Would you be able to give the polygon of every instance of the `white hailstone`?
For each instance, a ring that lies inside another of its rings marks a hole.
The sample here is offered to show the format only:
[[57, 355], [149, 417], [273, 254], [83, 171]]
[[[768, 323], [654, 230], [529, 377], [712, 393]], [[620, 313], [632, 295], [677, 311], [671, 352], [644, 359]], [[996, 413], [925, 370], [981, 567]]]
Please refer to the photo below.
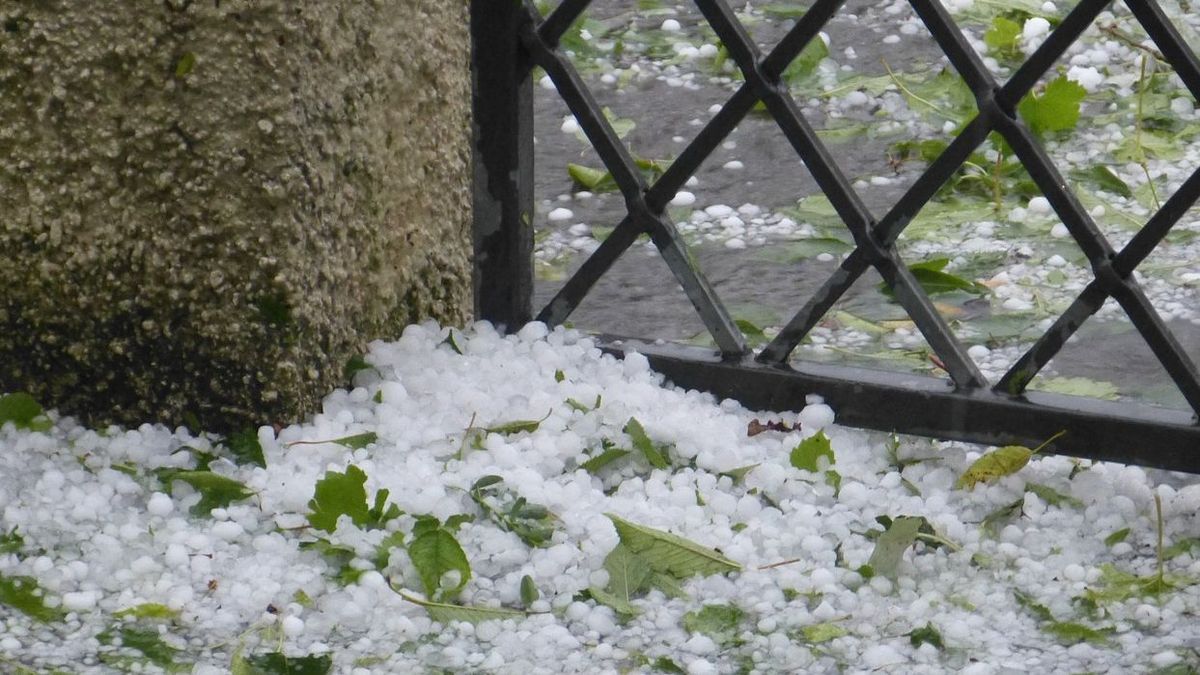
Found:
[[883, 644], [870, 647], [862, 654], [861, 659], [863, 665], [870, 669], [877, 669], [901, 664], [906, 662], [906, 658], [902, 655], [894, 648], [889, 645]]
[[147, 504], [147, 509], [150, 514], [155, 516], [164, 517], [170, 514], [173, 510], [173, 501], [170, 496], [160, 492], [157, 492], [152, 494]]
[[827, 405], [822, 403], [807, 405], [798, 415], [798, 419], [804, 429], [822, 429], [834, 423], [835, 416], [834, 411]]
[[670, 205], [675, 206], [689, 206], [695, 203], [696, 199], [695, 195], [693, 193], [686, 191], [679, 191], [670, 202]]
[[91, 609], [95, 607], [98, 599], [98, 594], [94, 591], [66, 592], [62, 597], [62, 605], [66, 610], [79, 612]]
[[707, 43], [700, 46], [698, 50], [700, 57], [710, 58], [715, 56], [718, 54], [719, 50], [717, 46], [711, 43]]
[[1178, 654], [1172, 651], [1164, 651], [1153, 655], [1150, 660], [1152, 665], [1158, 668], [1163, 669], [1168, 668], [1178, 663], [1182, 660]]
[[1029, 200], [1027, 207], [1030, 212], [1040, 215], [1045, 215], [1052, 212], [1052, 208], [1048, 200], [1042, 196], [1036, 196]]
[[1040, 17], [1032, 17], [1025, 21], [1022, 30], [1022, 37], [1027, 41], [1032, 41], [1047, 35], [1050, 31], [1051, 25], [1047, 19]]
[[732, 160], [723, 164], [722, 168], [729, 170], [740, 170], [744, 168], [743, 162], [736, 160]]
[[830, 262], [834, 260], [834, 256], [827, 252], [822, 252], [816, 256], [816, 259], [821, 262]]
[[737, 237], [736, 237], [726, 240], [724, 244], [725, 248], [733, 250], [738, 250], [746, 248], [746, 244], [745, 241]]
[[886, 36], [882, 39], [882, 43], [890, 45], [896, 44], [900, 42], [900, 37], [894, 34], [891, 34]]
[[211, 529], [212, 534], [219, 539], [226, 541], [232, 541], [240, 536], [244, 533], [244, 529], [241, 525], [234, 521], [222, 521], [214, 524]]
[[1063, 223], [1057, 223], [1052, 228], [1050, 233], [1053, 238], [1067, 238], [1070, 234], [1069, 230]]
[[1194, 112], [1195, 106], [1192, 100], [1186, 97], [1178, 97], [1171, 100], [1170, 105], [1171, 111], [1177, 115], [1184, 115]]
[[702, 658], [698, 658], [688, 663], [687, 668], [688, 675], [717, 675], [720, 671], [716, 665]]
[[971, 346], [968, 350], [968, 354], [974, 361], [980, 361], [990, 355], [991, 351], [987, 346], [980, 344]]
[[281, 623], [281, 627], [284, 634], [289, 637], [294, 637], [299, 635], [304, 632], [305, 624], [303, 620], [296, 616], [286, 616]]
[[590, 235], [592, 229], [586, 224], [582, 223], [578, 223], [568, 227], [568, 233], [577, 237]]
[[1051, 15], [1057, 13], [1057, 7], [1055, 3], [1050, 1], [1046, 1], [1041, 6], [1041, 11], [1046, 14]]
[[1063, 574], [1065, 578], [1071, 581], [1084, 581], [1086, 577], [1086, 570], [1081, 566], [1074, 563], [1066, 565], [1063, 569]]
[[547, 217], [550, 222], [560, 222], [572, 219], [574, 217], [574, 213], [570, 209], [559, 207], [549, 212]]
[[573, 115], [564, 116], [561, 127], [561, 131], [569, 134], [573, 134], [579, 131], [581, 127], [576, 119]]
[[681, 26], [680, 22], [674, 19], [667, 19], [662, 22], [660, 27], [662, 31], [671, 32], [677, 32], [681, 30]]
[[707, 207], [703, 210], [706, 214], [715, 218], [722, 218], [727, 217], [734, 213], [733, 207], [723, 204], [715, 204]]
[[1066, 266], [1067, 262], [1062, 256], [1058, 254], [1054, 254], [1045, 261], [1047, 265], [1054, 267], [1061, 267]]
[[1100, 71], [1093, 67], [1072, 66], [1069, 70], [1067, 74], [1068, 79], [1077, 83], [1089, 92], [1094, 92], [1104, 81], [1105, 77]]
[[1134, 619], [1141, 625], [1148, 628], [1156, 626], [1161, 622], [1161, 614], [1160, 610], [1152, 605], [1146, 604], [1141, 604], [1136, 607], [1134, 611]]

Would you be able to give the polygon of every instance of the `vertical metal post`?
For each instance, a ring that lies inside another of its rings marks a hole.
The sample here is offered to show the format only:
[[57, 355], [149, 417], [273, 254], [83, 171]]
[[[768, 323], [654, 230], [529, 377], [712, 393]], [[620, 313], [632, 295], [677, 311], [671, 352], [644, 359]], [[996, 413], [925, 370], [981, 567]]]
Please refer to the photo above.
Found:
[[471, 18], [474, 134], [474, 280], [475, 316], [513, 330], [532, 318], [533, 258], [533, 127], [531, 70], [528, 55], [518, 41], [520, 21], [530, 20], [519, 1], [470, 0]]

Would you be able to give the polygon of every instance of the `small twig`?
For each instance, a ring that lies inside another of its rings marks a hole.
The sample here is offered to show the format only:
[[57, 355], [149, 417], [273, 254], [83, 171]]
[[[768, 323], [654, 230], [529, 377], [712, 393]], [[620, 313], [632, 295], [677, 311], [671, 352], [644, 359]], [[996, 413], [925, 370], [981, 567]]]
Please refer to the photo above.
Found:
[[758, 567], [757, 570], [761, 571], [780, 567], [796, 563], [803, 562], [808, 559], [804, 558], [794, 558], [773, 563]]
[[1160, 61], [1167, 61], [1164, 55], [1156, 49], [1144, 45], [1138, 42], [1132, 37], [1124, 33], [1114, 24], [1107, 24], [1099, 26], [1100, 31], [1121, 42], [1132, 48], [1141, 50], [1153, 56]]

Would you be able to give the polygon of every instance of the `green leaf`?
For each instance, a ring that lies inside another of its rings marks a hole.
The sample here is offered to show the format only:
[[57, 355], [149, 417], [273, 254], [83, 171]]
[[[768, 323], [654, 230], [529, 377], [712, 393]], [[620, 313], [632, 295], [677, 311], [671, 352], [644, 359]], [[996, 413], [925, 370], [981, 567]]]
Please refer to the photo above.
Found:
[[1093, 183], [1101, 189], [1130, 199], [1134, 198], [1134, 193], [1127, 183], [1123, 180], [1110, 168], [1101, 164], [1095, 164], [1088, 168], [1072, 170], [1071, 175], [1074, 179]]
[[636, 418], [630, 417], [623, 430], [630, 435], [635, 448], [642, 452], [652, 467], [659, 469], [668, 469], [670, 464], [664, 453], [650, 440], [640, 422]]
[[567, 163], [567, 171], [569, 176], [575, 184], [593, 193], [617, 192], [618, 187], [610, 172], [606, 170], [593, 168], [573, 163]]
[[609, 574], [609, 581], [604, 592], [616, 598], [621, 608], [632, 607], [631, 601], [646, 590], [652, 570], [649, 564], [641, 557], [631, 552], [625, 544], [620, 543], [605, 557], [604, 568]]
[[813, 37], [801, 52], [783, 72], [782, 79], [792, 87], [801, 87], [808, 82], [816, 72], [819, 65], [829, 54], [828, 48], [824, 41], [818, 37]]
[[989, 29], [984, 36], [984, 41], [991, 51], [1006, 58], [1012, 58], [1020, 56], [1019, 39], [1022, 34], [1022, 26], [1016, 22], [1002, 16], [997, 16], [993, 19]]
[[686, 671], [668, 657], [663, 656], [659, 657], [649, 664], [652, 669], [659, 672], [669, 673], [675, 675], [686, 675]]
[[193, 52], [188, 51], [179, 56], [175, 64], [174, 71], [174, 76], [178, 79], [182, 79], [192, 72], [196, 62], [196, 57]]
[[522, 603], [527, 607], [531, 605], [539, 599], [540, 593], [533, 579], [530, 575], [524, 575], [521, 580], [520, 585], [520, 595]]
[[563, 382], [566, 378], [564, 371], [560, 369], [555, 371], [554, 378], [557, 383]]
[[1126, 540], [1131, 531], [1130, 527], [1126, 527], [1113, 532], [1104, 539], [1104, 543], [1109, 547]]
[[741, 570], [740, 564], [726, 558], [717, 551], [699, 545], [676, 535], [635, 524], [612, 514], [604, 514], [613, 522], [621, 541], [634, 553], [643, 558], [653, 570], [667, 573], [681, 579], [697, 575], [709, 575]]
[[253, 675], [324, 675], [332, 670], [332, 656], [327, 654], [298, 657], [289, 657], [280, 652], [275, 652], [247, 657], [243, 659], [244, 672]]
[[630, 450], [614, 447], [610, 447], [599, 454], [591, 457], [579, 466], [590, 473], [595, 474], [608, 465], [632, 454]]
[[1038, 602], [1030, 595], [1014, 589], [1014, 596], [1020, 606], [1028, 610], [1041, 621], [1048, 622], [1054, 621], [1053, 615], [1048, 608]]
[[1045, 485], [1030, 482], [1026, 484], [1025, 489], [1027, 492], [1031, 492], [1048, 504], [1056, 506], [1068, 505], [1078, 508], [1082, 507], [1083, 503], [1078, 499], [1057, 491], [1050, 487]]
[[155, 474], [162, 483], [167, 493], [171, 494], [173, 481], [180, 481], [189, 485], [201, 495], [201, 500], [191, 508], [192, 515], [206, 516], [215, 508], [224, 508], [233, 502], [253, 497], [256, 493], [248, 488], [241, 482], [207, 471], [171, 469], [157, 469]]
[[44, 413], [40, 404], [28, 394], [23, 392], [18, 392], [0, 396], [0, 427], [10, 421], [19, 429], [26, 429], [38, 431], [43, 431], [49, 429], [49, 424], [41, 425], [35, 424], [34, 420]]
[[882, 575], [894, 580], [897, 576], [899, 567], [905, 551], [915, 543], [922, 524], [923, 518], [907, 516], [900, 516], [891, 521], [890, 526], [881, 534], [867, 563], [877, 574]]
[[1088, 397], [1105, 400], [1117, 400], [1119, 396], [1119, 388], [1111, 382], [1095, 380], [1082, 377], [1054, 377], [1050, 378], [1041, 378], [1035, 381], [1035, 386], [1037, 390], [1067, 395]]
[[[945, 257], [916, 263], [907, 266], [926, 293], [931, 295], [956, 291], [962, 291], [982, 295], [991, 292], [988, 287], [978, 283], [943, 271], [949, 262]], [[889, 288], [884, 281], [878, 286], [886, 295], [890, 296], [894, 294], [893, 289]]]
[[494, 433], [503, 435], [512, 434], [523, 432], [534, 433], [539, 427], [541, 422], [548, 418], [553, 411], [549, 411], [546, 416], [539, 420], [516, 420], [487, 427], [483, 430], [488, 433]]
[[230, 434], [223, 442], [239, 465], [249, 463], [265, 468], [266, 462], [256, 429], [249, 429]]
[[1163, 559], [1168, 560], [1187, 553], [1191, 553], [1194, 557], [1200, 556], [1200, 537], [1190, 537], [1181, 539], [1163, 550]]
[[380, 543], [375, 550], [374, 564], [377, 570], [381, 570], [387, 567], [390, 561], [390, 557], [393, 550], [399, 548], [404, 548], [405, 536], [403, 532], [396, 531], [388, 534]]
[[19, 554], [23, 549], [25, 545], [24, 539], [17, 531], [17, 526], [15, 526], [7, 533], [0, 531], [0, 554]]
[[924, 627], [914, 630], [907, 634], [910, 639], [910, 644], [914, 647], [918, 647], [927, 643], [933, 646], [939, 650], [944, 650], [945, 646], [941, 634], [931, 623], [927, 623]]
[[720, 473], [719, 476], [728, 476], [733, 482], [736, 485], [742, 482], [748, 474], [760, 465], [759, 463], [739, 467]]
[[[631, 119], [618, 117], [609, 107], [603, 107], [602, 113], [618, 138], [623, 139], [636, 127], [636, 122]], [[576, 138], [582, 143], [589, 144], [590, 142], [581, 128], [575, 131]]]
[[713, 639], [718, 644], [729, 644], [735, 642], [739, 632], [739, 628], [745, 616], [745, 612], [736, 606], [725, 604], [709, 604], [696, 611], [689, 612], [683, 616], [683, 627], [691, 633], [697, 633], [705, 635]]
[[811, 624], [801, 627], [801, 633], [805, 641], [812, 644], [820, 644], [849, 634], [847, 630], [836, 623], [830, 622], [822, 622], [824, 623]]
[[448, 332], [448, 336], [438, 346], [447, 345], [457, 354], [461, 355], [464, 353], [455, 338], [455, 331], [451, 328]]
[[[427, 597], [454, 598], [471, 578], [471, 569], [465, 554], [455, 537], [445, 529], [439, 528], [425, 532], [416, 537], [408, 547], [409, 556], [421, 579]], [[446, 589], [440, 589], [442, 575], [450, 571], [459, 571], [459, 579], [456, 586]]]
[[354, 465], [349, 465], [344, 473], [327, 471], [324, 478], [317, 482], [313, 499], [308, 504], [311, 512], [308, 519], [312, 527], [332, 533], [336, 528], [338, 518], [342, 515], [349, 515], [356, 525], [365, 525], [370, 519], [365, 486], [367, 475]]
[[121, 639], [121, 648], [135, 650], [142, 653], [145, 658], [151, 662], [169, 672], [191, 671], [190, 665], [175, 662], [180, 650], [163, 641], [157, 627], [134, 624], [111, 628], [96, 636], [102, 644], [112, 644], [114, 640], [113, 632], [115, 629]]
[[616, 613], [626, 617], [632, 617], [638, 614], [639, 610], [630, 603], [628, 599], [623, 598], [604, 589], [594, 586], [589, 588], [588, 592], [596, 602], [610, 608]]
[[402, 598], [425, 609], [432, 620], [445, 624], [453, 622], [465, 622], [476, 624], [491, 620], [520, 619], [528, 616], [526, 612], [502, 608], [463, 606], [423, 600], [394, 589]]
[[1023, 512], [1024, 497], [1002, 506], [985, 516], [981, 524], [984, 530], [993, 536], [996, 536], [1001, 527], [1007, 524]]
[[343, 368], [343, 376], [346, 381], [352, 381], [354, 377], [358, 372], [372, 368], [372, 366], [365, 360], [364, 355], [356, 354], [349, 358]]
[[834, 470], [827, 470], [825, 473], [825, 483], [834, 488], [834, 498], [836, 499], [839, 495], [842, 482], [842, 477], [840, 473]]
[[133, 606], [114, 612], [113, 616], [117, 618], [131, 617], [135, 619], [157, 619], [174, 620], [179, 618], [181, 612], [159, 603], [144, 603]]
[[975, 460], [967, 470], [958, 479], [955, 484], [956, 489], [972, 488], [979, 483], [989, 483], [1001, 478], [1015, 473], [1027, 464], [1032, 455], [1032, 450], [1023, 446], [1005, 446], [992, 451]]
[[13, 608], [40, 622], [61, 621], [65, 616], [66, 612], [59, 608], [46, 607], [43, 602], [44, 593], [40, 588], [35, 578], [25, 576], [5, 577], [0, 575], [0, 605], [5, 605]]
[[816, 473], [820, 470], [819, 459], [824, 458], [828, 460], [828, 466], [832, 466], [836, 461], [830, 441], [823, 431], [819, 431], [814, 435], [804, 440], [792, 449], [789, 457], [791, 465], [798, 469]]
[[1064, 76], [1060, 76], [1047, 84], [1041, 95], [1031, 92], [1024, 97], [1017, 106], [1019, 115], [1032, 132], [1039, 135], [1049, 132], [1063, 131], [1073, 129], [1079, 120], [1080, 105], [1087, 92], [1082, 86]]
[[1110, 627], [1103, 627], [1098, 630], [1076, 622], [1062, 622], [1053, 621], [1044, 623], [1040, 628], [1054, 637], [1063, 645], [1071, 645], [1083, 642], [1088, 642], [1098, 644], [1106, 644], [1110, 641], [1107, 636], [1112, 633], [1114, 629]]

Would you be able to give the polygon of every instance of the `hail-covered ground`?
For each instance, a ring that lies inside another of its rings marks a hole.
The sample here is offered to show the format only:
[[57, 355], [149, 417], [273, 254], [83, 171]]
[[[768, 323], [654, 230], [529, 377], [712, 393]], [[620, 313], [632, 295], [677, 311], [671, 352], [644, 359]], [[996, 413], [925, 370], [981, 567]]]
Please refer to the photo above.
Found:
[[429, 325], [408, 327], [398, 342], [374, 342], [351, 389], [334, 391], [311, 421], [224, 442], [158, 426], [93, 430], [54, 415], [5, 423], [0, 435], [0, 665], [3, 672], [256, 672], [453, 673], [1195, 672], [1200, 656], [1200, 485], [1156, 486], [1140, 468], [1037, 455], [1016, 472], [961, 489], [959, 479], [987, 448], [890, 437], [837, 427], [836, 412], [814, 399], [799, 413], [754, 411], [665, 383], [639, 354], [616, 361], [577, 333], [531, 324], [508, 338], [481, 323], [463, 332]]

